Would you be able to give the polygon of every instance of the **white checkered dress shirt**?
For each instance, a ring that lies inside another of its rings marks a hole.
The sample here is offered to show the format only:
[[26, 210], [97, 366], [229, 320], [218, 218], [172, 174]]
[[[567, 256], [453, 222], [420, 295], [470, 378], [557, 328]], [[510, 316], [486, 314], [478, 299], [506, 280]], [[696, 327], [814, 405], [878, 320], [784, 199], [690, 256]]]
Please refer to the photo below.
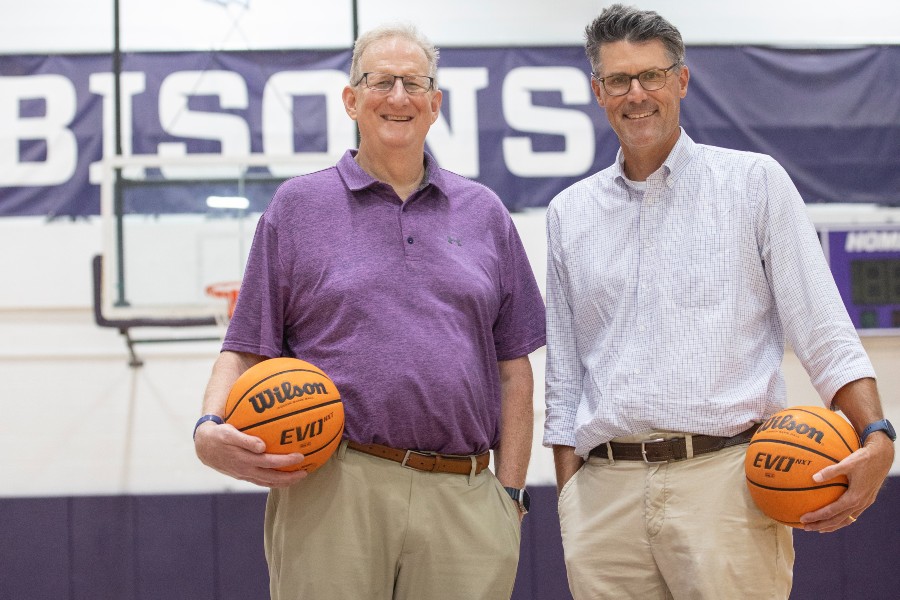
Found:
[[548, 243], [546, 413], [544, 444], [574, 446], [580, 457], [614, 437], [661, 430], [731, 437], [786, 405], [786, 391], [781, 367], [786, 337], [827, 405], [843, 384], [875, 374], [842, 303], [801, 197], [781, 166], [772, 157], [696, 144], [683, 132], [663, 166], [647, 179], [643, 192], [624, 180], [621, 151], [614, 165], [562, 191], [549, 206], [547, 220]]

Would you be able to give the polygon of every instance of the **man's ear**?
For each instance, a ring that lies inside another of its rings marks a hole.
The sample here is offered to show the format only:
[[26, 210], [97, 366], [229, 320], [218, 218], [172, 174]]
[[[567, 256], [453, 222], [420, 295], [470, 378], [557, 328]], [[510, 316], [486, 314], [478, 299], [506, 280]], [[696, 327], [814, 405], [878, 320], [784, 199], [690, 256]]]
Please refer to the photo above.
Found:
[[605, 104], [602, 87], [601, 83], [591, 76], [590, 80], [593, 93], [598, 104], [601, 108], [605, 108]]
[[430, 101], [430, 108], [432, 112], [432, 124], [439, 118], [440, 114], [440, 109], [442, 102], [442, 90], [435, 90]]
[[681, 70], [678, 77], [679, 85], [680, 98], [685, 98], [687, 93], [688, 86], [690, 75], [688, 67], [684, 65]]
[[357, 120], [357, 91], [353, 88], [347, 85], [342, 92], [342, 98], [345, 110], [350, 118], [353, 120]]

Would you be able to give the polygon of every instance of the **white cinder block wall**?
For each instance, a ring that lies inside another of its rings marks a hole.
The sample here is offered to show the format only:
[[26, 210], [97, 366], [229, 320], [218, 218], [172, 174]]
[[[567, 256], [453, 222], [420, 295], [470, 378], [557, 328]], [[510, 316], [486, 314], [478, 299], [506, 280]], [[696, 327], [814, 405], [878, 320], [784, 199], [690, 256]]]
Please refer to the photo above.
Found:
[[[144, 494], [257, 489], [250, 485], [231, 480], [202, 466], [194, 456], [190, 433], [197, 417], [205, 384], [218, 349], [217, 342], [202, 342], [142, 345], [137, 348], [145, 363], [141, 368], [129, 368], [125, 343], [116, 330], [96, 327], [91, 312], [90, 259], [100, 248], [99, 224], [94, 220], [46, 222], [42, 219], [0, 219], [0, 270], [4, 280], [0, 290], [0, 439], [0, 496], [41, 496], [133, 493]], [[863, 338], [877, 371], [888, 418], [900, 423], [900, 337]], [[540, 351], [531, 356], [536, 379], [535, 408], [535, 440], [528, 484], [551, 484], [554, 480], [551, 450], [542, 448], [544, 352]], [[543, 209], [513, 215], [542, 287], [546, 272]], [[795, 357], [789, 353], [784, 363], [791, 404], [814, 404], [820, 401]], [[900, 473], [900, 459], [892, 472]], [[216, 334], [215, 328], [202, 333]]]

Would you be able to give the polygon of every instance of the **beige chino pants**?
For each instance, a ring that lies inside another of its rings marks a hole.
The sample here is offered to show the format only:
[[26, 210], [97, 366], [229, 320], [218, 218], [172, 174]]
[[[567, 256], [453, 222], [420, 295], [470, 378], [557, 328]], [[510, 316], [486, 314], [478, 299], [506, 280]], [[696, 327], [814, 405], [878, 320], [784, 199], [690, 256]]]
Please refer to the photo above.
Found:
[[517, 507], [489, 469], [476, 476], [413, 471], [396, 463], [342, 447], [321, 469], [289, 488], [269, 492], [265, 526], [265, 549], [270, 572], [270, 588], [272, 600], [507, 600], [512, 593], [519, 556], [520, 528]]
[[747, 444], [677, 462], [651, 464], [591, 457], [563, 488], [558, 504], [568, 581], [575, 600], [624, 599], [721, 600], [731, 598], [752, 599], [787, 599], [790, 593], [794, 555], [791, 529], [764, 516], [754, 504], [746, 487], [743, 463]]

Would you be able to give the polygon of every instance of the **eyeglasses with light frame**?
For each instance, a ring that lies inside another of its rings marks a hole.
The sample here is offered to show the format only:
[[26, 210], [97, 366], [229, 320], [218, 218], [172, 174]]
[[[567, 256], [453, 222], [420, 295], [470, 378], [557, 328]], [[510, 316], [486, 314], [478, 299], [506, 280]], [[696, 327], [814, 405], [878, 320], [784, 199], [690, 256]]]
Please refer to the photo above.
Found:
[[621, 96], [627, 94], [631, 88], [631, 84], [632, 80], [637, 79], [642, 88], [647, 91], [654, 91], [663, 88], [665, 85], [670, 71], [681, 64], [680, 60], [665, 68], [656, 68], [641, 72], [636, 75], [620, 74], [615, 74], [604, 77], [597, 77], [594, 73], [590, 74], [592, 78], [600, 82], [605, 92], [610, 96]]
[[429, 76], [419, 75], [398, 75], [386, 73], [374, 72], [368, 72], [362, 74], [359, 80], [354, 85], [364, 84], [368, 89], [379, 92], [385, 93], [393, 90], [397, 80], [401, 80], [403, 87], [407, 94], [413, 95], [424, 94], [434, 88], [434, 78]]

